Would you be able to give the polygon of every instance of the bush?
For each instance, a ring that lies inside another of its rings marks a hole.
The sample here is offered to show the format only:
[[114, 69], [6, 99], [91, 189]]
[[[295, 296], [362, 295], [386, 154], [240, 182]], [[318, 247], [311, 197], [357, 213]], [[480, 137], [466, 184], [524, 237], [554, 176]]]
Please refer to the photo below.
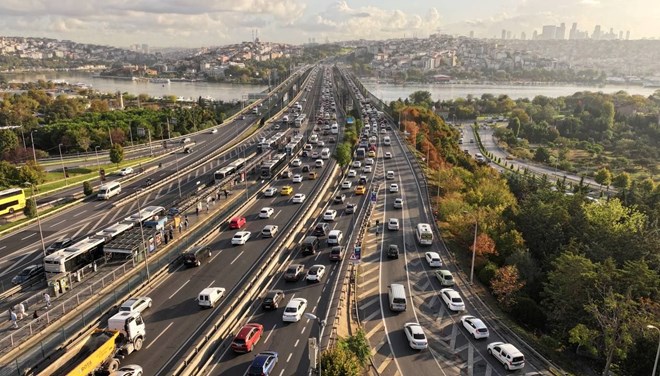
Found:
[[93, 194], [93, 188], [90, 182], [89, 181], [85, 181], [84, 183], [83, 181], [83, 191], [85, 196], [89, 196]]
[[32, 218], [36, 217], [37, 213], [37, 208], [35, 204], [35, 201], [31, 198], [30, 198], [26, 200], [26, 205], [23, 211], [24, 215], [28, 218], [32, 219]]
[[518, 322], [527, 327], [533, 329], [544, 330], [547, 318], [545, 314], [535, 301], [528, 297], [523, 297], [518, 298], [516, 303], [511, 310], [511, 314]]
[[479, 270], [477, 275], [479, 280], [483, 283], [489, 286], [491, 281], [494, 277], [495, 276], [498, 269], [497, 265], [491, 262], [487, 262], [481, 270]]

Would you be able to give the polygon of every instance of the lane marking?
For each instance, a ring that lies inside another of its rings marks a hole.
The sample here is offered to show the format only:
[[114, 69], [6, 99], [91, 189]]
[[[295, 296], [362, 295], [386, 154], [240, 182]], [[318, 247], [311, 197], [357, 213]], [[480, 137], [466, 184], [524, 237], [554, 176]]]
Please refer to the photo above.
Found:
[[77, 217], [82, 214], [86, 212], [88, 210], [85, 210], [81, 211], [73, 215], [72, 217], [75, 217], [73, 218]]
[[208, 288], [212, 286], [216, 281], [214, 280], [206, 287]]
[[67, 221], [68, 220], [63, 220], [61, 221], [60, 221], [51, 225], [50, 227], [53, 228], [51, 227], [55, 227]]
[[298, 338], [294, 344], [294, 348], [297, 347], [298, 343], [299, 345], [299, 340]]
[[33, 233], [25, 237], [21, 238], [21, 240], [25, 240], [31, 237], [36, 235], [36, 233]]
[[175, 322], [170, 322], [170, 324], [159, 334], [146, 346], [146, 349], [148, 349], [166, 332], [174, 323]]
[[293, 354], [291, 353], [290, 353], [287, 358], [286, 360], [287, 364], [290, 360]]
[[271, 335], [272, 335], [274, 331], [277, 326], [277, 324], [275, 324], [269, 332], [264, 341], [265, 344], [269, 339]]
[[190, 282], [190, 279], [188, 280], [184, 283], [171, 295], [170, 295], [168, 299], [170, 299], [175, 295], [186, 285]]
[[243, 251], [242, 251], [231, 261], [230, 265], [233, 265], [236, 260], [245, 252]]

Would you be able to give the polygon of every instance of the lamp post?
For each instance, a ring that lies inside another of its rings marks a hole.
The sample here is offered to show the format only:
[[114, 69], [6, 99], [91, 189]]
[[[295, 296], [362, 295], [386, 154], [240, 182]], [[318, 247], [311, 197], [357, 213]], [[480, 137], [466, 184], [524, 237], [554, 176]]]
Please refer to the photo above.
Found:
[[177, 178], [178, 190], [179, 198], [183, 197], [182, 196], [181, 187], [179, 170], [178, 159], [178, 152], [174, 152], [176, 164], [176, 174]]
[[37, 205], [36, 200], [34, 196], [34, 185], [30, 182], [25, 182], [25, 185], [29, 185], [31, 189], [31, 198], [33, 202], [35, 209], [38, 225], [42, 250], [43, 255], [46, 256], [46, 249], [43, 234], [40, 218]]
[[63, 160], [62, 152], [61, 147], [64, 145], [60, 143], [59, 145], [58, 143], [58, 148], [60, 156], [63, 173], [65, 182], [65, 186], [68, 186], [67, 175]]
[[98, 148], [101, 146], [95, 146], [95, 152], [97, 164], [97, 167], [100, 171], [100, 164], [98, 152]]
[[108, 123], [107, 128], [108, 128], [109, 140], [112, 148], [113, 145], [114, 147], [111, 133], [111, 131]]
[[33, 133], [37, 131], [38, 130], [32, 130], [30, 133], [30, 139], [31, 139], [34, 163], [36, 164], [37, 163], [36, 156], [36, 148], [34, 143], [33, 134]]
[[659, 336], [658, 341], [658, 348], [656, 354], [653, 370], [651, 376], [655, 376], [658, 364], [658, 360], [660, 355], [660, 329], [657, 327], [653, 325], [647, 325], [646, 328], [649, 329], [654, 329], [658, 332]]
[[303, 314], [307, 319], [314, 320], [319, 324], [319, 332], [316, 346], [317, 354], [318, 371], [318, 375], [321, 376], [322, 373], [320, 356], [321, 344], [321, 339], [324, 328], [326, 324], [325, 320], [321, 320], [319, 317], [312, 313], [307, 312]]
[[[473, 244], [471, 265], [470, 280], [470, 285], [474, 284], [473, 283], [474, 270], [476, 255], [477, 236], [478, 230], [478, 217], [475, 213], [474, 220], [475, 224], [474, 231], [474, 237]], [[466, 214], [469, 213], [465, 211], [462, 213]]]
[[150, 281], [150, 273], [148, 263], [148, 256], [149, 250], [145, 240], [141, 211], [141, 207], [138, 194], [142, 190], [140, 189], [135, 191], [136, 200], [138, 209], [139, 216], [140, 214], [139, 222], [142, 244], [144, 248], [144, 253], [145, 251], [144, 258], [145, 267], [147, 274], [147, 280]]

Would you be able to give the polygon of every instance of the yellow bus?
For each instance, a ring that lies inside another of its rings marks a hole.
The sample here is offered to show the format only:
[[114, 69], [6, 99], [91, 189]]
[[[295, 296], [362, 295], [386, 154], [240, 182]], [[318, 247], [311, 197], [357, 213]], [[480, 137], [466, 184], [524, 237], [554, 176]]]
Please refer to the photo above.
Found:
[[26, 205], [26, 200], [25, 195], [23, 189], [17, 188], [14, 188], [0, 191], [0, 215], [11, 214], [15, 213], [17, 211], [23, 210]]

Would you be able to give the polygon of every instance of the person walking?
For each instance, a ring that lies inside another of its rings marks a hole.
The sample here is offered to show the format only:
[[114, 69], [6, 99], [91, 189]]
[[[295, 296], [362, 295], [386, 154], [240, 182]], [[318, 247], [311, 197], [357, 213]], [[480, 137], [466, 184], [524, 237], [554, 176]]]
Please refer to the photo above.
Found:
[[10, 319], [12, 322], [12, 326], [15, 330], [16, 329], [18, 328], [17, 317], [16, 313], [12, 310], [10, 312]]
[[170, 240], [173, 239], [173, 234], [174, 232], [172, 226], [170, 226], [169, 229], [169, 234]]
[[46, 305], [46, 308], [49, 308], [51, 305], [51, 299], [48, 293], [46, 292], [44, 292], [43, 295], [44, 301]]
[[18, 320], [21, 320], [26, 314], [25, 307], [22, 301], [17, 306], [17, 314]]
[[34, 311], [33, 315], [33, 319], [35, 319], [39, 318], [38, 309]]
[[180, 234], [181, 234], [183, 227], [183, 223], [181, 220], [178, 225], [178, 230]]
[[184, 221], [185, 230], [188, 230], [189, 224], [187, 217]]
[[206, 213], [210, 212], [209, 211], [209, 206], [210, 208], [208, 201], [206, 204]]

